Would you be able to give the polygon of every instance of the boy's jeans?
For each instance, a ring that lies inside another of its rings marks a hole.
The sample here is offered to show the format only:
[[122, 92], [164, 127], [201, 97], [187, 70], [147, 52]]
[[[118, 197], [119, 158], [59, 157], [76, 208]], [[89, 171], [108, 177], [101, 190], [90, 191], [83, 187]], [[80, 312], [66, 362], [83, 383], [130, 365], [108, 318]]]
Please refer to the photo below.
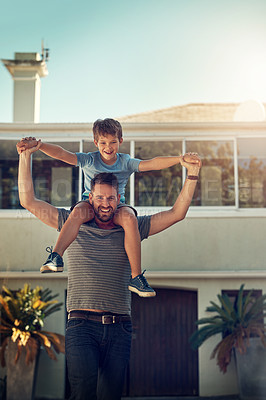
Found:
[[119, 400], [122, 395], [126, 367], [129, 361], [131, 344], [132, 326], [131, 322], [126, 322], [114, 324], [102, 324], [98, 322], [77, 318], [68, 320], [66, 332], [66, 354], [68, 370], [68, 374], [71, 388], [70, 400]]

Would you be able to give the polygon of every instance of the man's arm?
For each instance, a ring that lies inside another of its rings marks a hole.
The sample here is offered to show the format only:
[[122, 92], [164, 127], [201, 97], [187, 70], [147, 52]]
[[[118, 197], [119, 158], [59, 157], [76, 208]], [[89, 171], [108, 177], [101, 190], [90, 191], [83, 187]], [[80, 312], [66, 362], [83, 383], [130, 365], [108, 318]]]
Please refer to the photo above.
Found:
[[[149, 234], [149, 236], [153, 235], [162, 231], [166, 229], [176, 223], [184, 219], [186, 215], [192, 200], [197, 183], [197, 180], [186, 179], [183, 187], [178, 197], [175, 202], [174, 206], [169, 210], [165, 211], [152, 215], [151, 220], [151, 224]], [[187, 167], [187, 175], [198, 176], [201, 165], [199, 158], [198, 164], [189, 164], [181, 160], [181, 165]]]
[[198, 163], [198, 156], [193, 153], [187, 153], [183, 155], [185, 156], [161, 156], [157, 157], [147, 160], [142, 160], [139, 164], [139, 172], [145, 172], [155, 170], [160, 170], [171, 167], [172, 166], [181, 163], [182, 159], [183, 158], [186, 162], [191, 163]]
[[26, 150], [20, 153], [19, 160], [18, 183], [19, 195], [21, 206], [25, 208], [33, 214], [39, 219], [46, 224], [54, 228], [58, 229], [58, 212], [57, 208], [43, 201], [39, 200], [35, 198], [31, 170], [31, 155], [34, 149], [29, 149], [31, 150]]
[[37, 148], [45, 154], [51, 157], [62, 161], [72, 165], [77, 165], [77, 156], [76, 154], [66, 150], [63, 148], [61, 146], [49, 143], [44, 143], [39, 140], [35, 140], [37, 139], [33, 137], [28, 137], [21, 139], [21, 141], [17, 143], [17, 148], [21, 151], [36, 147], [38, 145], [40, 146]]

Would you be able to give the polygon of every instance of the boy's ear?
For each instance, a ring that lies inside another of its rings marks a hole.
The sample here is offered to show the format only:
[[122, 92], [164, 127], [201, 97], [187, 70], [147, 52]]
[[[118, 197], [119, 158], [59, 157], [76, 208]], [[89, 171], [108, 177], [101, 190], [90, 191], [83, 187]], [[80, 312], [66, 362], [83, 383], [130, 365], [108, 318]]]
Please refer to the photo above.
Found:
[[122, 137], [119, 141], [120, 146], [123, 142], [123, 138]]
[[94, 139], [94, 143], [97, 148], [98, 148], [98, 141]]

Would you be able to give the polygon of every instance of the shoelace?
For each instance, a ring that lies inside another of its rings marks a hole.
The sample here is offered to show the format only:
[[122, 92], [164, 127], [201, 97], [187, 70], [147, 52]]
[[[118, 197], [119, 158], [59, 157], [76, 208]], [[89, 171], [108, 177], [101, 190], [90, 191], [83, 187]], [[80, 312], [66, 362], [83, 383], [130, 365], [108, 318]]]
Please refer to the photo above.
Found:
[[138, 280], [139, 280], [142, 286], [142, 288], [149, 287], [149, 285], [145, 277], [144, 278], [144, 274], [146, 271], [145, 269], [142, 274], [139, 276], [138, 275]]
[[50, 247], [49, 245], [47, 248], [46, 246], [46, 251], [51, 254], [52, 254], [53, 250], [53, 246]]

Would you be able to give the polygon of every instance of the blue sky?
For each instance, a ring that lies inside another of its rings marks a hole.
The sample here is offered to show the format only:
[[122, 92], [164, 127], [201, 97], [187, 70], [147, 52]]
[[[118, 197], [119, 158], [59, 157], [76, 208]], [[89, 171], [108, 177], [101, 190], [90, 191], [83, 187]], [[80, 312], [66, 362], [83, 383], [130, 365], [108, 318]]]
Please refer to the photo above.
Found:
[[[42, 79], [41, 98], [41, 122], [91, 122], [98, 118], [115, 117], [195, 102], [240, 102], [250, 99], [266, 102], [266, 0], [81, 0], [24, 0], [1, 3], [0, 24], [0, 58], [13, 59], [15, 52], [40, 52], [42, 38], [46, 47], [50, 47], [49, 76]], [[12, 122], [13, 81], [1, 62], [0, 69], [0, 122]]]

